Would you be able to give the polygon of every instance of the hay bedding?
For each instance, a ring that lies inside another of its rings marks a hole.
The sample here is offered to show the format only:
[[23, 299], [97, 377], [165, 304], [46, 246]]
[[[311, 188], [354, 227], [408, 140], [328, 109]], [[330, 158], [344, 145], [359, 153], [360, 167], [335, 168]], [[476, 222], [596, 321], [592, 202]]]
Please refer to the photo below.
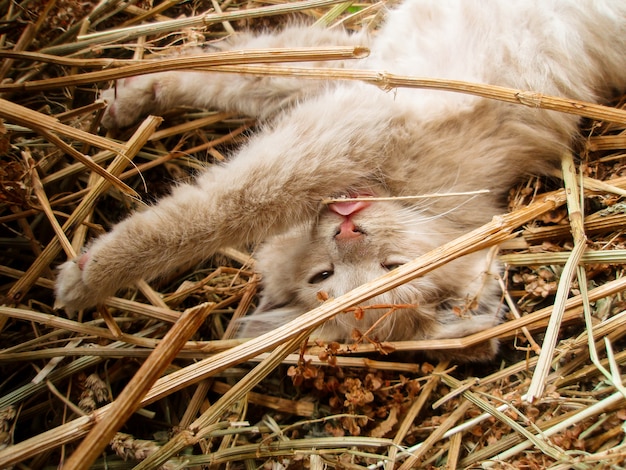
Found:
[[[52, 0], [45, 2], [0, 2], [1, 86], [0, 118], [0, 193], [2, 304], [0, 313], [0, 468], [53, 468], [75, 456], [65, 468], [177, 468], [210, 466], [214, 468], [479, 468], [495, 461], [494, 468], [621, 468], [624, 464], [624, 390], [619, 366], [625, 362], [623, 272], [626, 214], [622, 197], [626, 188], [623, 159], [625, 112], [598, 107], [580, 108], [586, 119], [574, 175], [566, 155], [561, 172], [551, 179], [533, 179], [511, 190], [511, 214], [459, 239], [435, 259], [426, 256], [400, 269], [393, 282], [400, 282], [458, 253], [501, 242], [520, 227], [518, 235], [503, 243], [499, 254], [508, 265], [502, 285], [512, 312], [510, 321], [483, 334], [461, 340], [381, 344], [364, 334], [352, 345], [316, 344], [301, 348], [308, 324], [289, 325], [244, 345], [231, 338], [230, 320], [244, 314], [254, 301], [258, 282], [247, 254], [229, 251], [205, 264], [193, 266], [149, 286], [143, 283], [78, 318], [67, 318], [53, 309], [54, 267], [129, 212], [165, 193], [171, 182], [187, 178], [205, 164], [221, 160], [255, 124], [244, 117], [198, 110], [175, 110], [164, 120], [149, 118], [137, 129], [106, 136], [98, 125], [103, 105], [94, 101], [98, 90], [134, 60], [172, 52], [181, 46], [219, 39], [236, 29], [272, 27], [286, 21], [283, 2], [210, 2], [232, 16], [197, 16], [213, 10], [200, 2], [125, 3]], [[498, 363], [478, 366], [427, 363], [418, 353], [419, 349], [467, 346], [493, 336], [504, 338]], [[341, 23], [350, 28], [377, 27], [384, 1], [318, 6], [294, 13], [327, 24]], [[344, 309], [358, 315], [358, 303], [369, 292], [390, 287], [378, 282], [325, 303], [310, 315], [315, 322]], [[110, 31], [150, 23], [158, 27], [124, 36], [78, 37], [96, 31]], [[471, 91], [520, 102], [521, 96], [485, 87]], [[364, 73], [358, 77], [392, 87], [395, 77]], [[584, 187], [584, 221], [575, 192], [581, 180]], [[546, 98], [544, 106], [567, 106]], [[217, 64], [235, 66], [225, 55]], [[559, 189], [564, 180], [574, 197]], [[282, 67], [272, 73], [297, 73]], [[99, 451], [114, 433], [111, 445]], [[144, 71], [154, 66], [141, 62]]]

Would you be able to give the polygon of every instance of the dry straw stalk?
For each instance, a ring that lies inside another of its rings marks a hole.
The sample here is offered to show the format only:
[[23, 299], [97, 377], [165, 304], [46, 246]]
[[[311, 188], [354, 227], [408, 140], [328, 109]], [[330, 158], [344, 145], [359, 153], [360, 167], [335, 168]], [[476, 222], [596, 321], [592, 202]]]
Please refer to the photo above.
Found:
[[117, 398], [110, 406], [107, 414], [100, 419], [66, 462], [64, 468], [73, 470], [87, 469], [113, 437], [118, 430], [138, 407], [141, 400], [146, 392], [169, 365], [186, 342], [198, 329], [215, 305], [208, 305], [200, 305], [186, 311], [172, 327], [164, 337], [162, 342], [155, 349]]

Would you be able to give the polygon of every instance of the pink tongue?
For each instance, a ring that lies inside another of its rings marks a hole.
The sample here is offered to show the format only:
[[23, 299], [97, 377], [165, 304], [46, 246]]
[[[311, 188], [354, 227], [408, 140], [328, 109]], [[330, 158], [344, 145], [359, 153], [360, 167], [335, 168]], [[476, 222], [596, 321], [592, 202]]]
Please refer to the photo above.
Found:
[[348, 216], [364, 209], [370, 205], [371, 203], [367, 201], [352, 201], [348, 200], [345, 202], [337, 202], [333, 203], [328, 206], [330, 210], [340, 215], [344, 216]]

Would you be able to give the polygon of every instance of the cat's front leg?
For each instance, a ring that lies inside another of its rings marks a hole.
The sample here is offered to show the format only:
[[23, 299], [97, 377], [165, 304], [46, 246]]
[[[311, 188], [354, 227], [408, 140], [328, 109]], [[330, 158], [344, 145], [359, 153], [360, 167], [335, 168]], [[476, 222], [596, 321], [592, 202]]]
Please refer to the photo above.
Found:
[[[387, 94], [373, 94], [354, 107], [359, 90], [353, 94], [347, 89], [302, 104], [249, 142], [227, 165], [214, 167], [199, 177], [194, 184], [181, 185], [155, 206], [133, 215], [93, 242], [78, 260], [64, 264], [60, 270], [56, 289], [58, 304], [72, 311], [99, 303], [119, 288], [143, 278], [150, 279], [189, 262], [207, 257], [221, 248], [259, 241], [271, 234], [278, 233], [314, 217], [323, 198], [371, 182], [375, 177], [393, 145], [388, 141], [403, 132], [389, 132], [394, 113]], [[375, 96], [387, 103], [381, 103]]]
[[[94, 240], [80, 256], [63, 264], [59, 268], [56, 286], [56, 307], [63, 307], [70, 311], [74, 311], [95, 305], [114, 293], [121, 287], [130, 285], [140, 279], [152, 279], [175, 268], [180, 264], [192, 259], [201, 260], [202, 250], [210, 252], [210, 248], [201, 238], [205, 220], [210, 221], [212, 211], [218, 210], [207, 198], [210, 194], [205, 193], [203, 185], [197, 183], [193, 185], [183, 185], [175, 189], [171, 195], [152, 208], [134, 214], [114, 227], [112, 231]], [[198, 180], [210, 178], [208, 173]]]
[[[120, 79], [113, 88], [104, 91], [101, 96], [109, 105], [103, 119], [104, 127], [113, 128], [126, 127], [138, 121], [141, 116], [151, 113], [159, 115], [173, 108], [183, 106], [216, 109], [239, 112], [250, 117], [265, 119], [299, 99], [318, 93], [321, 89], [322, 81], [301, 79], [290, 77], [261, 77], [224, 73], [177, 70]], [[317, 27], [293, 26], [277, 33], [254, 35], [245, 33], [236, 35], [229, 41], [222, 43], [207, 51], [197, 48], [184, 51], [185, 56], [224, 51], [282, 48], [367, 45], [366, 35], [351, 35], [341, 30], [329, 30]], [[345, 67], [344, 61], [295, 63], [298, 67]]]
[[255, 81], [251, 77], [222, 73], [214, 73], [183, 70], [150, 74], [131, 77], [117, 81], [114, 87], [102, 92], [101, 97], [108, 105], [102, 119], [102, 124], [108, 129], [124, 128], [132, 125], [148, 114], [161, 115], [176, 108], [216, 109], [237, 112], [250, 117], [265, 119], [295, 100], [297, 96], [305, 95], [308, 89], [313, 87], [313, 81], [303, 85], [297, 80], [289, 79], [262, 78]]
[[109, 129], [127, 127], [139, 121], [142, 117], [152, 114], [162, 114], [167, 108], [170, 100], [176, 97], [166, 98], [171, 95], [170, 91], [176, 89], [177, 79], [169, 72], [125, 78], [117, 81], [113, 87], [102, 92], [100, 96], [108, 105], [102, 119], [103, 125]]

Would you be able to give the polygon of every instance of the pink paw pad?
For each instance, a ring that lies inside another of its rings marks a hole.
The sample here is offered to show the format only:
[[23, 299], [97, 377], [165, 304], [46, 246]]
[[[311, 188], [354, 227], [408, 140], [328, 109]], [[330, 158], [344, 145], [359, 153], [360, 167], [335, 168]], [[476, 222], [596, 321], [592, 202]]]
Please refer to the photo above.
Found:
[[114, 119], [116, 116], [115, 105], [116, 104], [113, 103], [109, 104], [107, 109], [106, 112], [107, 113], [109, 117]]
[[78, 268], [82, 271], [83, 271], [86, 264], [88, 262], [90, 257], [89, 252], [85, 252], [78, 258], [77, 262]]

